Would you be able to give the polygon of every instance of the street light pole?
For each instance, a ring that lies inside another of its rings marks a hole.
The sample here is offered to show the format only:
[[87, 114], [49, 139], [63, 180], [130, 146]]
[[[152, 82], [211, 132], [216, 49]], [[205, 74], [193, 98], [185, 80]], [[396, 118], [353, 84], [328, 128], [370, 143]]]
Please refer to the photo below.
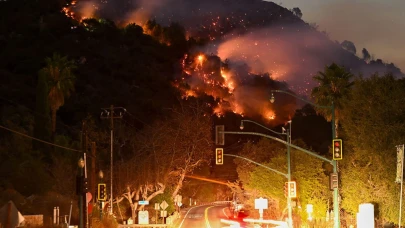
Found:
[[[319, 108], [327, 108], [331, 109], [331, 114], [332, 134], [332, 139], [336, 139], [335, 110], [334, 104], [333, 100], [331, 106], [324, 106], [318, 105], [312, 102], [302, 98], [292, 93], [286, 91], [280, 90], [271, 90], [271, 93], [270, 102], [274, 104], [275, 98], [273, 93], [282, 93], [287, 94], [312, 105]], [[333, 198], [334, 218], [334, 228], [340, 228], [339, 209], [339, 201], [338, 199], [339, 195], [338, 188], [334, 188], [333, 193]], [[333, 167], [333, 171], [334, 173], [338, 173], [337, 165], [338, 165], [336, 160], [333, 160], [331, 163]]]

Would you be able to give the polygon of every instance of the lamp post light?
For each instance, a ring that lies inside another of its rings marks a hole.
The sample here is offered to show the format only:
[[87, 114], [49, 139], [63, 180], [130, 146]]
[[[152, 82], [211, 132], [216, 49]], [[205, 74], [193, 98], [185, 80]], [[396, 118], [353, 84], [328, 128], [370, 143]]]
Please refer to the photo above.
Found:
[[83, 199], [83, 195], [84, 171], [85, 162], [84, 162], [83, 158], [80, 158], [78, 162], [78, 164], [80, 171], [78, 184], [79, 184], [78, 190], [79, 204], [79, 228], [83, 228], [84, 226], [84, 221], [83, 206], [84, 204]]
[[[282, 133], [281, 133], [274, 131], [256, 122], [249, 120], [242, 120], [241, 122], [240, 129], [243, 130], [244, 128], [244, 122], [249, 122], [257, 125], [275, 134], [282, 135], [286, 135], [287, 137], [286, 141], [287, 149], [287, 173], [288, 185], [291, 181], [291, 158], [290, 154], [291, 137], [290, 132], [291, 134], [291, 125], [292, 121], [290, 120], [288, 121], [289, 125], [289, 129], [285, 130], [284, 127]], [[291, 198], [290, 194], [288, 192], [287, 197], [288, 219], [288, 226], [291, 228], [293, 227], [292, 213], [292, 209]]]
[[[318, 105], [312, 102], [302, 98], [292, 93], [286, 91], [280, 90], [271, 90], [271, 93], [270, 102], [273, 103], [275, 102], [275, 98], [273, 93], [282, 93], [287, 94], [296, 98], [302, 101], [312, 105], [318, 108], [322, 108], [331, 109], [331, 114], [332, 134], [332, 139], [336, 139], [335, 118], [335, 110], [333, 100], [331, 106], [324, 106]], [[340, 228], [339, 209], [338, 194], [338, 187], [334, 188], [333, 197], [333, 204], [334, 210], [333, 208], [334, 214], [334, 228]], [[334, 173], [338, 173], [337, 166], [337, 161], [333, 160], [331, 163], [333, 167], [333, 171]]]

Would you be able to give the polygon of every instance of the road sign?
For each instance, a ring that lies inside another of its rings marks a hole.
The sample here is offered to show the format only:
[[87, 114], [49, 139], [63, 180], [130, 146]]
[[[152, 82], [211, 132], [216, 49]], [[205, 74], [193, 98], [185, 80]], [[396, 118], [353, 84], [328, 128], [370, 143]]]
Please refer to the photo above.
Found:
[[255, 200], [255, 209], [268, 209], [268, 199], [265, 199], [261, 197], [256, 199]]
[[139, 200], [138, 205], [149, 205], [149, 201], [140, 201]]
[[149, 224], [149, 216], [148, 211], [139, 211], [138, 214], [138, 224]]
[[164, 200], [160, 205], [160, 206], [164, 211], [168, 206], [168, 205], [166, 201]]
[[182, 202], [177, 202], [177, 204], [180, 208], [182, 206]]

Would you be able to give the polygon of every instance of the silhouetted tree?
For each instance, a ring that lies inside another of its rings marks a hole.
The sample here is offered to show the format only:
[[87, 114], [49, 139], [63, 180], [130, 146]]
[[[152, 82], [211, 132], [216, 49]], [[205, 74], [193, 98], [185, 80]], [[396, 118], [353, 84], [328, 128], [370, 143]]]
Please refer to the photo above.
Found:
[[42, 75], [48, 79], [48, 83], [50, 87], [48, 96], [51, 110], [52, 114], [52, 135], [56, 134], [55, 133], [56, 125], [56, 113], [59, 108], [64, 105], [65, 98], [69, 97], [71, 93], [74, 89], [75, 76], [73, 73], [73, 71], [76, 67], [73, 61], [69, 61], [66, 57], [62, 57], [58, 54], [55, 53], [52, 58], [45, 58], [46, 66], [40, 71], [40, 75]]
[[362, 49], [362, 53], [363, 57], [362, 55], [363, 60], [367, 62], [370, 61], [371, 57], [371, 56], [367, 49], [365, 48]]
[[[49, 91], [46, 76], [40, 73], [37, 85], [36, 98], [36, 107], [34, 129], [34, 137], [43, 140], [50, 141], [51, 131], [50, 109], [49, 105], [48, 96]], [[43, 150], [49, 149], [48, 146], [35, 140], [33, 142], [33, 150], [45, 149]], [[45, 156], [48, 157], [50, 156]]]
[[356, 48], [354, 44], [353, 43], [353, 42], [346, 40], [344, 40], [341, 44], [342, 47], [346, 50], [354, 54], [356, 54]]
[[[343, 99], [347, 96], [353, 83], [351, 80], [353, 76], [352, 74], [342, 67], [338, 65], [334, 63], [324, 68], [324, 72], [317, 72], [319, 73], [312, 78], [319, 83], [319, 86], [313, 88], [311, 94], [314, 99], [316, 104], [323, 106], [330, 106], [334, 103], [335, 111], [335, 134], [338, 138], [338, 131], [339, 119], [341, 118], [340, 113], [343, 107], [342, 103]], [[315, 107], [317, 112], [324, 116], [327, 120], [331, 120], [332, 114], [331, 109], [327, 108], [319, 108]]]
[[291, 10], [295, 16], [300, 17], [298, 18], [302, 18], [303, 15], [301, 10], [299, 9], [301, 8], [296, 7]]

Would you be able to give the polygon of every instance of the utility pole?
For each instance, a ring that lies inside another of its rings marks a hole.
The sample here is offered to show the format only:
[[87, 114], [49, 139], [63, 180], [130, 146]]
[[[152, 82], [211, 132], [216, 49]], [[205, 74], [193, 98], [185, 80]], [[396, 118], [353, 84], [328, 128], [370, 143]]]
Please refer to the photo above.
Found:
[[93, 197], [93, 202], [96, 202], [95, 196], [97, 196], [96, 185], [96, 144], [95, 142], [91, 142], [91, 171], [90, 192], [92, 193]]
[[102, 108], [103, 112], [101, 114], [101, 119], [110, 119], [110, 135], [111, 133], [110, 140], [111, 147], [110, 158], [110, 213], [112, 216], [113, 212], [113, 137], [114, 123], [114, 119], [121, 118], [122, 118], [123, 114], [126, 110], [125, 108], [121, 107], [115, 107], [111, 104], [110, 108]]

